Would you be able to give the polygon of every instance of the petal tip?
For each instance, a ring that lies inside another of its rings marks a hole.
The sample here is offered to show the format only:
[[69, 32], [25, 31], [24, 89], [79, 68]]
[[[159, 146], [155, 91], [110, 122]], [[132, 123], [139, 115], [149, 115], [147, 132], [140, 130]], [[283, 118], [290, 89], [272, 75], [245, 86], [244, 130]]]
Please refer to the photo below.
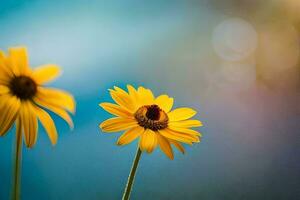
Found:
[[171, 160], [174, 160], [174, 155], [170, 156], [166, 156]]
[[103, 102], [98, 104], [100, 108], [101, 107], [103, 110], [104, 108], [107, 103]]
[[129, 84], [127, 84], [126, 87], [129, 88], [134, 88], [133, 85]]
[[51, 145], [54, 147], [57, 143], [58, 139], [59, 138], [55, 137], [51, 139], [50, 138]]

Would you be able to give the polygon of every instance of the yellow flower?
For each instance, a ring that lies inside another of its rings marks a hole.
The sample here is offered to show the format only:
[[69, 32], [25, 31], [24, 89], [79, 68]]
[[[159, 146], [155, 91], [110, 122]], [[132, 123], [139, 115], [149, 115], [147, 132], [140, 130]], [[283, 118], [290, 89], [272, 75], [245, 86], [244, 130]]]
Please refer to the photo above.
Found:
[[44, 108], [53, 112], [65, 120], [73, 128], [73, 123], [68, 111], [74, 113], [75, 111], [75, 102], [72, 95], [60, 90], [43, 87], [43, 85], [56, 78], [60, 73], [60, 69], [58, 66], [51, 64], [41, 66], [35, 69], [31, 69], [29, 65], [26, 48], [11, 48], [7, 56], [0, 50], [0, 132], [0, 136], [4, 136], [16, 121], [17, 130], [23, 130], [26, 145], [29, 149], [34, 146], [36, 142], [38, 133], [38, 119], [45, 129], [53, 146], [57, 141], [57, 131], [54, 123], [51, 117], [44, 109]]
[[178, 108], [172, 111], [173, 104], [174, 100], [167, 95], [161, 95], [155, 98], [152, 91], [143, 87], [139, 87], [137, 90], [129, 84], [128, 87], [128, 92], [118, 87], [114, 87], [114, 90], [109, 90], [112, 98], [117, 104], [107, 103], [101, 103], [100, 106], [108, 112], [116, 116], [116, 117], [107, 120], [100, 124], [100, 128], [105, 132], [111, 132], [126, 131], [118, 140], [117, 145], [127, 145], [139, 137], [139, 146], [140, 150], [150, 153], [158, 146], [170, 159], [174, 159], [173, 151], [171, 145], [175, 145], [183, 154], [185, 150], [181, 143], [191, 144], [199, 142], [200, 133], [190, 128], [202, 126], [201, 121], [189, 119], [196, 115], [196, 111], [190, 108]]

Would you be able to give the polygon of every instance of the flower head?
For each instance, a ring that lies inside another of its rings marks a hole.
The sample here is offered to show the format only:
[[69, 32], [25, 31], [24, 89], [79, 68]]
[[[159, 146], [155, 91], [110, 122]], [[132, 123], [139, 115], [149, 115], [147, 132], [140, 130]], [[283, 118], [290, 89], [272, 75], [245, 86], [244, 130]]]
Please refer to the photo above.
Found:
[[53, 112], [65, 120], [72, 128], [73, 122], [68, 112], [75, 113], [75, 102], [73, 98], [69, 93], [56, 89], [43, 87], [43, 85], [49, 82], [55, 78], [60, 74], [60, 69], [58, 66], [51, 64], [41, 66], [35, 69], [30, 69], [26, 48], [10, 48], [7, 57], [1, 50], [0, 53], [0, 125], [0, 136], [4, 136], [16, 121], [17, 129], [22, 129], [24, 136], [26, 146], [30, 148], [34, 146], [37, 140], [38, 124], [38, 119], [45, 129], [53, 146], [57, 141], [57, 131], [54, 123], [51, 117], [43, 108], [47, 109]]
[[171, 159], [175, 158], [173, 152], [171, 145], [175, 145], [183, 154], [185, 150], [181, 143], [191, 144], [199, 142], [200, 133], [190, 128], [202, 126], [201, 121], [189, 119], [196, 115], [196, 111], [190, 108], [178, 108], [172, 111], [173, 104], [174, 100], [167, 95], [161, 95], [155, 98], [151, 90], [141, 87], [137, 89], [128, 84], [128, 92], [118, 87], [114, 87], [114, 89], [109, 90], [112, 98], [116, 104], [108, 103], [101, 103], [100, 106], [108, 112], [116, 116], [116, 117], [107, 120], [100, 124], [100, 128], [105, 132], [111, 132], [126, 131], [118, 140], [117, 145], [126, 145], [139, 138], [139, 146], [141, 150], [150, 153], [158, 146]]

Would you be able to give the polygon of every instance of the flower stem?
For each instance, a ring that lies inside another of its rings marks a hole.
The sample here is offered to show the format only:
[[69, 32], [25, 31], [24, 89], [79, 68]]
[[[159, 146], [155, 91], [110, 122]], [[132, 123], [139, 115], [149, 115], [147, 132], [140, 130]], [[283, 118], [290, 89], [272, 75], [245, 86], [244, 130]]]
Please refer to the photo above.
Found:
[[21, 126], [19, 121], [17, 122], [19, 123], [17, 126], [16, 135], [15, 154], [13, 177], [12, 194], [12, 200], [19, 200], [20, 198], [20, 193], [21, 177], [21, 173], [22, 155], [22, 131]]
[[138, 146], [138, 148], [133, 163], [128, 179], [126, 187], [123, 195], [122, 200], [129, 200], [131, 191], [132, 191], [132, 187], [134, 182], [135, 176], [138, 166], [139, 162], [142, 152]]

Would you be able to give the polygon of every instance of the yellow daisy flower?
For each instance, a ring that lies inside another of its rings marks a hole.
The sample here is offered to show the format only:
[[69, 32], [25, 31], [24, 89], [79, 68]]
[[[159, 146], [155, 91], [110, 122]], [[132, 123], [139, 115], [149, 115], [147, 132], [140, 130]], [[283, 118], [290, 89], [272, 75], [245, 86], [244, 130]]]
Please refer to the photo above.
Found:
[[126, 145], [139, 138], [139, 146], [140, 150], [150, 153], [158, 146], [171, 159], [175, 158], [173, 152], [171, 145], [173, 145], [183, 153], [185, 152], [184, 148], [181, 143], [191, 144], [199, 142], [201, 134], [191, 128], [203, 126], [199, 120], [190, 119], [196, 114], [196, 111], [190, 108], [183, 107], [172, 110], [174, 99], [166, 95], [161, 95], [155, 98], [151, 90], [141, 87], [137, 89], [130, 85], [127, 85], [128, 92], [118, 87], [114, 87], [114, 89], [109, 90], [112, 98], [116, 104], [110, 103], [101, 103], [100, 106], [108, 112], [116, 116], [116, 117], [107, 120], [100, 124], [100, 128], [105, 132], [111, 132], [126, 131], [118, 140], [117, 145]]
[[4, 136], [16, 121], [17, 130], [23, 131], [26, 145], [29, 148], [33, 147], [36, 142], [38, 134], [38, 120], [39, 120], [47, 132], [51, 142], [54, 145], [57, 141], [57, 131], [54, 123], [51, 117], [44, 109], [44, 108], [53, 112], [65, 120], [73, 128], [73, 122], [68, 112], [75, 113], [75, 102], [73, 98], [69, 93], [56, 89], [43, 87], [43, 85], [56, 78], [60, 73], [60, 69], [58, 66], [51, 64], [41, 66], [35, 69], [31, 69], [29, 66], [28, 57], [26, 48], [10, 48], [7, 57], [1, 50], [0, 53], [0, 125], [0, 136]]

